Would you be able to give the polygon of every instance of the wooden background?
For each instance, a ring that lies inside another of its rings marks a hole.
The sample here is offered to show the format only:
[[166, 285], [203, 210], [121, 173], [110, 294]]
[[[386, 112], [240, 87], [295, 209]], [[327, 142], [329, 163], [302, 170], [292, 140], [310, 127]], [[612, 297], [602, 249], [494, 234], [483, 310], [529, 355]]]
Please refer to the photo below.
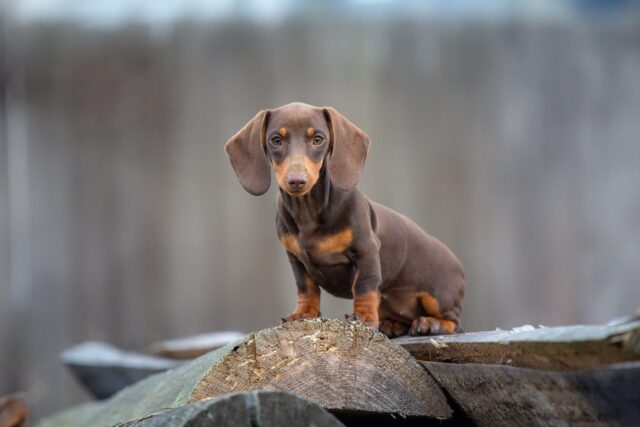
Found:
[[[273, 325], [294, 307], [294, 281], [274, 231], [275, 191], [257, 199], [242, 191], [221, 149], [228, 138], [260, 109], [297, 100], [319, 105], [332, 105], [369, 133], [373, 143], [360, 187], [367, 195], [404, 213], [449, 245], [465, 264], [468, 282], [462, 325], [468, 331], [532, 324], [596, 323], [634, 310], [640, 303], [640, 27], [573, 22], [460, 22], [411, 19], [335, 19], [331, 22], [308, 19], [286, 20], [279, 25], [259, 25], [254, 22], [179, 23], [168, 32], [156, 33], [143, 25], [130, 25], [114, 30], [89, 29], [73, 23], [4, 25], [1, 62], [0, 141], [0, 394], [26, 389], [37, 417], [87, 398], [57, 361], [58, 351], [84, 340], [104, 340], [129, 349], [142, 349], [154, 340], [213, 330], [254, 330]], [[350, 302], [329, 297], [323, 300], [323, 314], [340, 317], [350, 311]]]

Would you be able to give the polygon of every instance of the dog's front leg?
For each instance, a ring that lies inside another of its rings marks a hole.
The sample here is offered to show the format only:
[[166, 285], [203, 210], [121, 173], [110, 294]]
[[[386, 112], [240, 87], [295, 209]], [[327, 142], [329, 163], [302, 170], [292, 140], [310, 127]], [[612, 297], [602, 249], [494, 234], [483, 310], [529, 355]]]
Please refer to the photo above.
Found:
[[320, 316], [320, 289], [310, 276], [301, 262], [292, 254], [288, 252], [287, 254], [294, 274], [297, 290], [297, 301], [295, 310], [287, 317], [282, 319], [283, 322], [291, 321], [301, 319], [314, 318]]
[[379, 254], [377, 245], [373, 245], [356, 254], [355, 270], [352, 285], [352, 293], [354, 300], [354, 314], [349, 318], [352, 320], [358, 320], [367, 324], [377, 329], [379, 324], [378, 310], [379, 306], [379, 293], [378, 288], [381, 283], [381, 270]]

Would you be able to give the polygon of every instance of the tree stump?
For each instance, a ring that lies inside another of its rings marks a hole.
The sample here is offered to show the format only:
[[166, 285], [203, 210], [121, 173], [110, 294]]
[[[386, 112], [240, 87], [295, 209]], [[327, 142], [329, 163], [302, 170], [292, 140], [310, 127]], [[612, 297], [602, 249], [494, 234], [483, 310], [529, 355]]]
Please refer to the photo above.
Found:
[[83, 406], [44, 420], [42, 426], [69, 425], [111, 425], [143, 418], [153, 413], [233, 392], [265, 389], [288, 391], [314, 402], [332, 411], [338, 411], [430, 417], [436, 419], [447, 419], [453, 414], [443, 393], [424, 369], [407, 351], [391, 342], [382, 334], [357, 322], [321, 319], [295, 321], [252, 334], [239, 341], [212, 352], [170, 371], [152, 376], [123, 390], [106, 401]]

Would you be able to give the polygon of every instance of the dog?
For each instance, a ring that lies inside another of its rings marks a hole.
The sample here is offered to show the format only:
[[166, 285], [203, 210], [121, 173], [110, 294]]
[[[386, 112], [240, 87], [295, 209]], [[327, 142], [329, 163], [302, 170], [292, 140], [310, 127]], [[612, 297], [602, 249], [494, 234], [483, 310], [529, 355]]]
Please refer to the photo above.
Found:
[[332, 107], [321, 108], [301, 103], [292, 103], [270, 110], [262, 110], [225, 143], [225, 152], [242, 187], [252, 195], [262, 195], [270, 188], [272, 166], [279, 189], [277, 201], [276, 231], [290, 261], [297, 288], [297, 302], [295, 310], [282, 321], [319, 317], [320, 313], [320, 289], [341, 298], [354, 298], [354, 312], [348, 319], [357, 320], [376, 328], [388, 336], [449, 334], [460, 332], [460, 315], [465, 285], [463, 265], [447, 246], [427, 233], [405, 216], [366, 198], [356, 187], [363, 169], [370, 143], [368, 135]]

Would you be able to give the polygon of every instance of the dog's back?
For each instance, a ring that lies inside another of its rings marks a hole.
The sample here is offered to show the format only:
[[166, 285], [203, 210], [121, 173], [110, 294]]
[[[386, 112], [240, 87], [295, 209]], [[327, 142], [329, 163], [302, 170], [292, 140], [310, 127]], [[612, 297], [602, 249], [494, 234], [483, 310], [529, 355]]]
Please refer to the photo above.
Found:
[[[380, 250], [382, 281], [380, 288], [382, 294], [381, 303], [382, 310], [388, 304], [398, 305], [398, 300], [402, 300], [401, 306], [391, 310], [394, 320], [409, 322], [425, 312], [419, 303], [427, 293], [438, 301], [438, 314], [459, 322], [459, 318], [465, 285], [464, 270], [462, 264], [449, 248], [438, 239], [426, 232], [408, 217], [374, 201], [369, 200], [376, 217], [376, 226], [375, 231], [381, 243]], [[414, 297], [416, 304], [406, 304], [406, 299]]]

